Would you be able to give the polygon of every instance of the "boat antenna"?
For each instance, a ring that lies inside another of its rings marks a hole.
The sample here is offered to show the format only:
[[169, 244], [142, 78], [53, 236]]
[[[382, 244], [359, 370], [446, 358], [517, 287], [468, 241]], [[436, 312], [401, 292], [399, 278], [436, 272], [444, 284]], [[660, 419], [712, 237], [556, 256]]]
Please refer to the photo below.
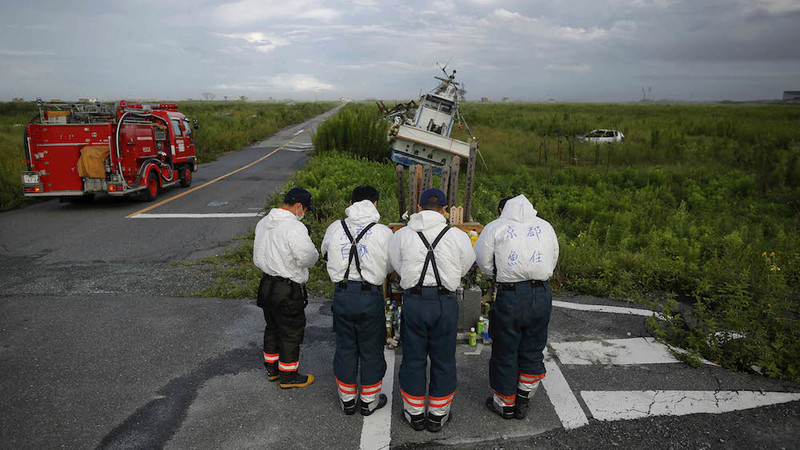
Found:
[[437, 62], [437, 67], [438, 67], [442, 70], [446, 77], [450, 75], [446, 72], [446, 68], [452, 60], [454, 56], [454, 55], [450, 57], [443, 67]]

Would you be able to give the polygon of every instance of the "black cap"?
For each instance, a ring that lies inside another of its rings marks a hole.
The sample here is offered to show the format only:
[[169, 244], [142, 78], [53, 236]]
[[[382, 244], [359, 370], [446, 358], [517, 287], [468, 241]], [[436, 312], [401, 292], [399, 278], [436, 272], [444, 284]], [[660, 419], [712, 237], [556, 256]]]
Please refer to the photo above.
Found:
[[284, 200], [284, 204], [293, 204], [300, 203], [306, 208], [311, 211], [315, 211], [311, 205], [311, 196], [310, 192], [302, 188], [291, 188], [286, 194]]
[[435, 188], [425, 190], [420, 197], [419, 205], [423, 207], [432, 206], [447, 206], [447, 199], [444, 193], [440, 190]]

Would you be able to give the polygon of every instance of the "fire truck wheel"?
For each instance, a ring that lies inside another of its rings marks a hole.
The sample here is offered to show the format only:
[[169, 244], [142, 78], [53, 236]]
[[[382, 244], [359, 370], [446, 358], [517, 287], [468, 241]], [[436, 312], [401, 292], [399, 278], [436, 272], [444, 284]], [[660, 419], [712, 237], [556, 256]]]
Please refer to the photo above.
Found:
[[148, 177], [147, 186], [145, 190], [143, 191], [144, 195], [144, 199], [147, 201], [151, 201], [155, 200], [159, 192], [159, 184], [158, 175], [156, 170], [152, 170]]
[[192, 172], [190, 166], [184, 166], [181, 170], [179, 174], [180, 182], [180, 186], [186, 188], [190, 187], [192, 182]]

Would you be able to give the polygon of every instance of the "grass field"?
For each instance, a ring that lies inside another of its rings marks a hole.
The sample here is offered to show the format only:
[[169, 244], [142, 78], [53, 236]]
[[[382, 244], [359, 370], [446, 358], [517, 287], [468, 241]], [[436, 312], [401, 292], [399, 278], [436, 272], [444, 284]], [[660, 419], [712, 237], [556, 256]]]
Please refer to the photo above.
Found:
[[[473, 218], [484, 224], [493, 219], [497, 201], [507, 195], [525, 193], [544, 218], [552, 223], [558, 234], [562, 252], [552, 284], [561, 291], [613, 297], [648, 303], [665, 313], [669, 320], [651, 323], [654, 333], [724, 366], [747, 370], [755, 367], [771, 376], [800, 380], [800, 169], [800, 106], [779, 104], [619, 105], [466, 104], [464, 109], [486, 163], [479, 163], [476, 178]], [[372, 122], [378, 111], [372, 105], [358, 104], [342, 109], [340, 118], [322, 124], [315, 140], [319, 154], [286, 186], [306, 186], [320, 205], [318, 216], [306, 219], [318, 244], [327, 225], [342, 216], [349, 191], [366, 181], [380, 188], [383, 221], [397, 221], [394, 169], [385, 151], [368, 147], [377, 139]], [[600, 146], [576, 142], [574, 136], [596, 128], [615, 128], [626, 134], [626, 143]], [[214, 295], [254, 296], [258, 270], [243, 277], [224, 275], [237, 292], [218, 290]], [[331, 290], [322, 262], [313, 268], [310, 286], [323, 291]], [[251, 251], [246, 240], [236, 256], [249, 264]], [[678, 313], [688, 306], [692, 312], [688, 316]]]
[[[333, 108], [336, 103], [328, 102], [300, 103], [289, 105], [282, 103], [237, 102], [179, 102], [179, 110], [186, 115], [199, 120], [200, 128], [196, 133], [197, 156], [200, 163], [212, 161], [221, 154], [235, 150], [274, 133], [283, 127], [306, 120]], [[23, 144], [24, 126], [39, 112], [33, 102], [23, 103], [0, 103], [0, 211], [18, 207], [26, 201], [22, 194], [20, 172], [25, 170]]]

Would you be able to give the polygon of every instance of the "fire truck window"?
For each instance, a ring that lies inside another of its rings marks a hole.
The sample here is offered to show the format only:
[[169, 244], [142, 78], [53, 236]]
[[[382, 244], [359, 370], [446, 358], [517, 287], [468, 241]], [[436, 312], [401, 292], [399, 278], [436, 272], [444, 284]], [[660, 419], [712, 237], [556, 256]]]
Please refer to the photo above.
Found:
[[186, 135], [193, 141], [193, 136], [192, 127], [188, 119], [185, 118], [183, 122], [184, 122], [184, 127], [186, 131]]
[[172, 120], [173, 130], [176, 137], [183, 137], [183, 134], [180, 125], [180, 120]]

